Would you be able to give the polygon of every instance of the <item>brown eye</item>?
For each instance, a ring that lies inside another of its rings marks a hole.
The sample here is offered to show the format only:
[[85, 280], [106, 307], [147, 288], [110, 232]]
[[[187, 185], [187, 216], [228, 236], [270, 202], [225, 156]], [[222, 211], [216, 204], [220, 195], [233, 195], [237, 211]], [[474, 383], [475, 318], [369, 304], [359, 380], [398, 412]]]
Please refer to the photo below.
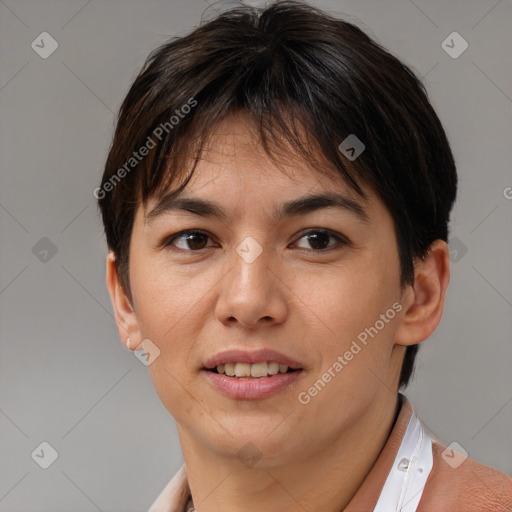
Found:
[[[165, 244], [166, 246], [170, 245], [174, 245], [179, 249], [186, 251], [195, 251], [203, 249], [206, 247], [206, 243], [209, 238], [208, 234], [198, 231], [190, 230], [188, 231], [184, 231], [177, 234], [170, 238]], [[181, 244], [181, 248], [176, 242], [178, 240]]]
[[[332, 249], [338, 248], [341, 245], [346, 245], [348, 242], [341, 237], [334, 234], [328, 230], [320, 229], [314, 229], [316, 230], [311, 230], [303, 235], [299, 240], [306, 239], [312, 251], [319, 252], [326, 252]], [[333, 244], [329, 245], [329, 239], [335, 240]], [[309, 247], [304, 247], [307, 249]]]

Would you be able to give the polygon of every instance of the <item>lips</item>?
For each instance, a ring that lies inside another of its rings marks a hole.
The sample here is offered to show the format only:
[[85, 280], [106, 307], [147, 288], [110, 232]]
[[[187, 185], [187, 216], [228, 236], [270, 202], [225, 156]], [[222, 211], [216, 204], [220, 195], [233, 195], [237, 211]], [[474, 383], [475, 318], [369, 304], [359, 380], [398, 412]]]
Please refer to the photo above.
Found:
[[[233, 349], [220, 352], [209, 358], [205, 361], [201, 369], [200, 374], [212, 387], [222, 394], [232, 399], [243, 400], [249, 400], [266, 399], [286, 390], [301, 378], [304, 373], [302, 364], [288, 356], [272, 349], [248, 350]], [[279, 371], [275, 372], [278, 366]]]
[[263, 349], [252, 351], [234, 349], [218, 353], [206, 360], [203, 364], [203, 369], [212, 370], [220, 365], [242, 363], [253, 364], [257, 363], [273, 361], [292, 369], [293, 370], [302, 369], [302, 365], [298, 362], [279, 352], [271, 349]]

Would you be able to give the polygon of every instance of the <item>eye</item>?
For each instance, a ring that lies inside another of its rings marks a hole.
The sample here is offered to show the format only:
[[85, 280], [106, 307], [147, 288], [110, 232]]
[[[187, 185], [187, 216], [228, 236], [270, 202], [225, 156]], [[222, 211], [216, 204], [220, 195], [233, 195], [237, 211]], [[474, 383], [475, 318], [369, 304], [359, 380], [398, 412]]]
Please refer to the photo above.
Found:
[[[311, 245], [313, 252], [327, 252], [331, 250], [336, 249], [344, 245], [350, 245], [347, 239], [340, 235], [335, 234], [329, 230], [317, 228], [309, 231], [298, 240], [307, 239], [307, 243]], [[329, 245], [329, 240], [330, 238], [334, 240], [334, 244]]]
[[[163, 245], [167, 246], [172, 245], [176, 246], [177, 248], [187, 252], [200, 250], [206, 248], [205, 241], [210, 238], [207, 234], [201, 231], [195, 230], [187, 230], [176, 234], [166, 240]], [[179, 247], [174, 241], [181, 241], [183, 246]]]
[[[302, 235], [299, 240], [306, 239], [311, 248], [305, 247], [298, 247], [319, 253], [326, 252], [337, 249], [344, 245], [349, 245], [350, 243], [346, 238], [329, 230], [320, 228], [310, 230]], [[184, 230], [170, 237], [163, 242], [162, 246], [173, 246], [180, 250], [187, 252], [199, 251], [208, 247], [212, 247], [212, 245], [208, 246], [207, 242], [210, 237], [207, 233], [197, 230]], [[328, 244], [330, 239], [335, 243]]]

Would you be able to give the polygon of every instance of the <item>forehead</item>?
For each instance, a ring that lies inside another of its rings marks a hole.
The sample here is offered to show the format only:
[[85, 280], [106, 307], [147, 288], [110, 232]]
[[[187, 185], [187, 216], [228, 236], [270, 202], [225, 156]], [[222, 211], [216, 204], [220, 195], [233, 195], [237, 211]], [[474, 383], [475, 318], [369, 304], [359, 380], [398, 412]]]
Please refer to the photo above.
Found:
[[[201, 195], [216, 194], [219, 200], [228, 199], [228, 192], [232, 191], [240, 198], [253, 195], [277, 198], [292, 194], [296, 195], [307, 191], [318, 192], [322, 191], [341, 192], [348, 198], [358, 202], [365, 201], [355, 190], [346, 183], [339, 170], [334, 168], [311, 139], [306, 136], [304, 129], [300, 135], [304, 140], [309, 154], [314, 159], [306, 158], [285, 139], [273, 140], [270, 155], [265, 151], [253, 120], [247, 113], [240, 112], [232, 115], [218, 123], [211, 132], [191, 177], [183, 191]], [[150, 197], [145, 208], [145, 214], [151, 211], [161, 200], [178, 188], [179, 184], [175, 183], [167, 190], [161, 190], [157, 196]], [[371, 194], [371, 190], [363, 184], [359, 184], [365, 194]], [[192, 168], [192, 158], [185, 167]]]
[[261, 218], [273, 225], [291, 219], [317, 212], [328, 211], [337, 216], [342, 214], [345, 222], [366, 230], [372, 226], [388, 222], [389, 215], [383, 203], [366, 187], [362, 187], [367, 197], [363, 198], [347, 185], [339, 174], [335, 176], [333, 172], [320, 172], [295, 156], [292, 160], [275, 162], [242, 131], [218, 131], [212, 139], [211, 143], [200, 160], [190, 180], [185, 188], [174, 187], [163, 194], [150, 200], [143, 214], [139, 208], [136, 217], [136, 224], [142, 220], [146, 230], [161, 218], [164, 223], [168, 215], [192, 214], [199, 218], [216, 218], [227, 224], [238, 224], [246, 217], [250, 222]]

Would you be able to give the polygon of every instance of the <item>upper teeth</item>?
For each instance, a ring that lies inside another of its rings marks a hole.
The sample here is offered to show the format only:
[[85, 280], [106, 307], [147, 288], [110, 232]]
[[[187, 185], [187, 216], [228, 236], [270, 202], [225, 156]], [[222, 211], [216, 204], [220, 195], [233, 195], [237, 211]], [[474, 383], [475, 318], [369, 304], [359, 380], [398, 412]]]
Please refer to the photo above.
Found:
[[218, 365], [216, 368], [219, 374], [225, 374], [232, 377], [234, 376], [239, 377], [265, 377], [268, 375], [275, 375], [279, 373], [286, 373], [288, 369], [288, 366], [280, 364], [276, 362], [261, 362], [253, 364], [243, 363], [227, 363], [223, 365]]

